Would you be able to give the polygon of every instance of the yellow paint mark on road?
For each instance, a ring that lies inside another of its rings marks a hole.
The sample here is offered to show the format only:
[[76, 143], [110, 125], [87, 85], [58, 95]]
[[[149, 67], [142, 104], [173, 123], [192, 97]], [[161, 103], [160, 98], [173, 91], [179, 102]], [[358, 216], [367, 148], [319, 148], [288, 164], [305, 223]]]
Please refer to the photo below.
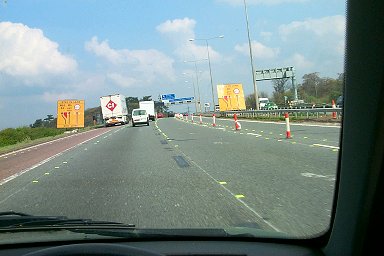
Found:
[[49, 175], [51, 173], [47, 172], [45, 173], [43, 174], [45, 175]]
[[56, 169], [57, 169], [61, 168], [58, 166], [53, 167]]
[[291, 142], [291, 144], [296, 144], [296, 142]]
[[173, 146], [176, 147], [178, 147], [178, 145]]
[[262, 133], [265, 131], [260, 131]]
[[234, 196], [238, 199], [243, 198], [245, 198], [245, 196], [241, 194], [239, 194], [237, 195]]
[[332, 149], [332, 151], [336, 152], [340, 151], [337, 149]]
[[266, 138], [264, 139], [269, 140], [271, 138]]
[[228, 183], [224, 181], [220, 181], [219, 184], [224, 185]]
[[308, 139], [308, 137], [304, 137], [304, 139]]
[[31, 182], [35, 183], [38, 183], [38, 180], [34, 180]]
[[63, 164], [67, 164], [68, 162], [67, 161], [63, 161]]
[[281, 142], [283, 140], [280, 139], [277, 141]]

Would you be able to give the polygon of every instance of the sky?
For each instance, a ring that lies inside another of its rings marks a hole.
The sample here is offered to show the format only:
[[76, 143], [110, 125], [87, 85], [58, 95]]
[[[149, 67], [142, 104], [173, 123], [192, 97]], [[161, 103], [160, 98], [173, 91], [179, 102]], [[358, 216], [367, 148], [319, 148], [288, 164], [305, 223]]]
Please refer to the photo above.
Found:
[[[77, 1], [57, 0], [0, 0], [0, 129], [18, 127], [32, 124], [36, 119], [43, 118], [50, 114], [57, 116], [57, 100], [74, 99], [84, 99], [86, 108], [99, 107], [101, 96], [118, 93], [139, 98], [148, 95], [157, 100], [160, 94], [174, 94], [178, 97], [200, 97], [202, 103], [212, 103], [212, 83], [217, 98], [216, 84], [242, 83], [245, 95], [253, 93], [252, 73], [244, 0], [120, 0], [111, 1], [81, 0]], [[301, 83], [304, 74], [318, 72], [321, 77], [336, 78], [344, 69], [346, 6], [344, 0], [246, 0], [254, 70], [294, 66], [297, 83]], [[261, 81], [257, 83], [258, 90], [272, 95], [273, 87], [270, 81]], [[187, 104], [170, 108], [175, 111], [187, 111]], [[192, 111], [195, 105], [189, 105]]]

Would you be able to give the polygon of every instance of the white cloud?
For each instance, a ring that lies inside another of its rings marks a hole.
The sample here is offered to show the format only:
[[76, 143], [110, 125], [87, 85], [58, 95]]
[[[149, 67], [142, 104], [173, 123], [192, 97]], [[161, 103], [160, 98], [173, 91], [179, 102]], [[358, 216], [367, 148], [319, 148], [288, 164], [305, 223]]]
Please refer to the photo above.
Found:
[[287, 66], [291, 66], [292, 65], [298, 70], [302, 70], [309, 71], [314, 67], [314, 63], [308, 60], [302, 55], [298, 53], [294, 53], [286, 62], [287, 62]]
[[346, 21], [345, 16], [339, 15], [333, 16], [325, 17], [318, 19], [310, 19], [303, 21], [294, 21], [289, 24], [285, 25], [281, 25], [279, 28], [279, 32], [283, 40], [287, 40], [292, 37], [302, 37], [303, 35], [307, 36], [326, 37], [330, 39], [335, 36], [337, 40], [344, 39], [345, 35]]
[[110, 79], [116, 84], [121, 87], [131, 87], [141, 83], [136, 79], [131, 77], [127, 77], [117, 73], [110, 73], [106, 76]]
[[273, 34], [274, 33], [270, 32], [262, 31], [264, 32], [260, 32], [260, 36], [264, 39], [262, 40], [269, 41], [270, 41], [271, 38]]
[[72, 93], [54, 92], [44, 92], [42, 96], [41, 97], [42, 100], [49, 103], [54, 103], [58, 101], [60, 99], [76, 99], [76, 93]]
[[[180, 19], [168, 20], [157, 26], [156, 28], [161, 34], [176, 35], [184, 39], [185, 38], [194, 38], [195, 34], [194, 35], [194, 30], [196, 23], [196, 21], [192, 19], [188, 18], [183, 18], [185, 19]], [[174, 36], [172, 39], [176, 39]]]
[[0, 72], [3, 72], [13, 77], [36, 77], [38, 81], [45, 80], [42, 78], [46, 75], [56, 75], [65, 74], [76, 70], [77, 64], [74, 59], [59, 52], [59, 48], [58, 44], [45, 37], [42, 30], [30, 28], [28, 26], [18, 23], [4, 22], [0, 22]]
[[[252, 53], [254, 57], [265, 59], [272, 59], [277, 57], [280, 51], [279, 48], [271, 48], [266, 46], [261, 43], [256, 41], [252, 41], [251, 43], [252, 47]], [[243, 43], [245, 44], [235, 46], [235, 50], [243, 54], [244, 55], [248, 55], [249, 57], [249, 44], [247, 43]]]
[[221, 60], [221, 55], [210, 46], [210, 41], [208, 41], [208, 50], [207, 49], [205, 40], [200, 40], [190, 41], [190, 39], [194, 39], [196, 38], [194, 30], [195, 29], [196, 21], [192, 19], [187, 18], [180, 19], [168, 20], [164, 22], [157, 26], [156, 30], [167, 38], [167, 39], [171, 41], [175, 48], [174, 52], [176, 56], [183, 60], [204, 59], [208, 57], [208, 52], [209, 51], [210, 56], [210, 60], [214, 62]]
[[[275, 5], [291, 3], [300, 3], [309, 1], [307, 0], [247, 0], [246, 3], [248, 5]], [[227, 3], [231, 5], [244, 5], [244, 1], [242, 0], [216, 0], [219, 2]]]
[[91, 40], [85, 43], [85, 48], [90, 52], [94, 53], [95, 55], [104, 59], [109, 63], [113, 65], [112, 69], [109, 73], [108, 77], [118, 85], [123, 87], [132, 86], [134, 81], [141, 81], [141, 84], [137, 83], [136, 86], [141, 86], [149, 84], [161, 77], [173, 81], [175, 77], [173, 66], [173, 59], [161, 52], [155, 49], [141, 50], [133, 50], [123, 49], [119, 50], [111, 48], [107, 40], [100, 42], [97, 37], [93, 37]]

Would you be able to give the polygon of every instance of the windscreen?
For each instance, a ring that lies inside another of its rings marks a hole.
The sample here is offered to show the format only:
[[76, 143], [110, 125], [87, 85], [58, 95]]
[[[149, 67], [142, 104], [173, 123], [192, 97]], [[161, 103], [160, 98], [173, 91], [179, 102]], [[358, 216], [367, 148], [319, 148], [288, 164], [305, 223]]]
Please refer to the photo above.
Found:
[[[61, 216], [134, 225], [139, 235], [141, 229], [168, 230], [173, 234], [212, 236], [313, 238], [328, 232], [333, 214], [343, 113], [344, 63], [346, 15], [346, 2], [331, 0], [190, 0], [68, 1], [33, 0], [13, 1], [0, 1], [0, 211], [8, 218], [20, 218], [20, 213], [36, 216]], [[27, 235], [13, 238], [15, 242], [25, 238], [43, 241], [47, 236]], [[133, 116], [144, 115], [151, 113], [152, 120], [134, 120]], [[115, 114], [116, 118], [107, 123], [102, 111]], [[142, 101], [151, 102], [146, 112], [140, 105]], [[47, 223], [37, 223], [30, 226], [37, 229]], [[53, 227], [49, 238], [55, 239]], [[8, 228], [17, 230], [17, 225]]]

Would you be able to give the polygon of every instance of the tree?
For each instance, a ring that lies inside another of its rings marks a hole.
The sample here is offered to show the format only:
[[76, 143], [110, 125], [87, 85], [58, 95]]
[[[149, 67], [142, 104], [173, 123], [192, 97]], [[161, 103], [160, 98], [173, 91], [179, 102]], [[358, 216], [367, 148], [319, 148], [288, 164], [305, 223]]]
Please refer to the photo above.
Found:
[[289, 79], [290, 78], [282, 78], [280, 79], [276, 79], [272, 80], [273, 85], [274, 89], [273, 96], [273, 100], [276, 104], [280, 104], [280, 105], [285, 103], [285, 99], [284, 98], [287, 88], [286, 83]]
[[[245, 99], [246, 109], [250, 109], [254, 108], [255, 104], [256, 106], [255, 100], [254, 93], [252, 93], [250, 94], [245, 96]], [[263, 92], [263, 91], [259, 93], [259, 98], [267, 98], [269, 97], [267, 92]]]
[[133, 109], [138, 108], [139, 108], [139, 102], [138, 97], [126, 97], [126, 102], [128, 113], [130, 114]]
[[152, 96], [143, 96], [143, 98], [139, 101], [152, 101]]
[[158, 114], [159, 112], [163, 113], [168, 112], [169, 108], [169, 107], [164, 105], [164, 103], [159, 101], [155, 101], [154, 104], [155, 102], [155, 110]]
[[32, 128], [43, 127], [43, 120], [42, 119], [39, 119], [35, 120], [34, 124], [31, 125]]

